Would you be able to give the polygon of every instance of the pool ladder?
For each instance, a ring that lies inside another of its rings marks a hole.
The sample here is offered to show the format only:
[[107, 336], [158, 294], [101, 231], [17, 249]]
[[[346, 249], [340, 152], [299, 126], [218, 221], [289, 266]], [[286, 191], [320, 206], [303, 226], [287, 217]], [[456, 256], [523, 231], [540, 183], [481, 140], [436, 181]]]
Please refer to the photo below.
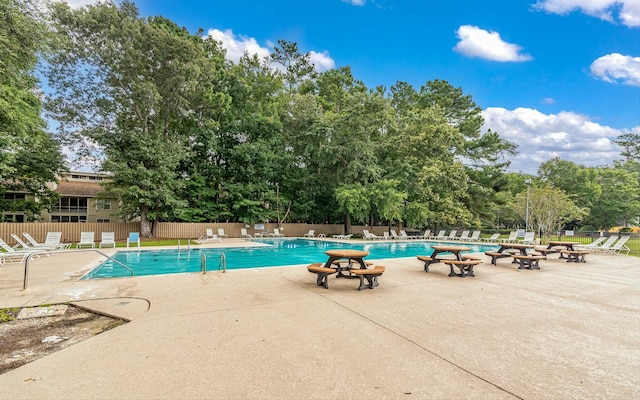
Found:
[[218, 266], [218, 270], [220, 270], [222, 267], [223, 273], [226, 273], [226, 256], [224, 252], [222, 253], [221, 253]]
[[[222, 269], [224, 274], [225, 272], [226, 274], [226, 257], [225, 253], [221, 253], [218, 266], [218, 270]], [[200, 270], [203, 271], [203, 274], [206, 274], [207, 270], [207, 263], [206, 254], [202, 254], [201, 266]]]

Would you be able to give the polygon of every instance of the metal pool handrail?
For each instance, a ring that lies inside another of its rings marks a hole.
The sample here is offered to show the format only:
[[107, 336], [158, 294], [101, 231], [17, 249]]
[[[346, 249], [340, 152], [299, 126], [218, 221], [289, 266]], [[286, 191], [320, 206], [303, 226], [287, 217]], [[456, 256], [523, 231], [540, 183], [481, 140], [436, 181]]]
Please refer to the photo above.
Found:
[[218, 268], [219, 271], [221, 266], [223, 267], [223, 273], [226, 273], [226, 256], [224, 252], [222, 252], [220, 258]]
[[[219, 271], [222, 267], [224, 274], [226, 271], [226, 257], [225, 253], [222, 253], [219, 260], [218, 269]], [[202, 256], [201, 261], [201, 265], [200, 270], [203, 271], [203, 274], [206, 274], [207, 270], [207, 263], [206, 254], [203, 253]]]
[[[78, 249], [74, 250], [58, 250], [49, 252], [53, 254], [64, 253], [75, 253], [80, 252], [93, 251], [98, 253], [109, 259], [114, 262], [122, 266], [131, 272], [131, 276], [135, 275], [133, 269], [122, 263], [116, 260], [110, 256], [97, 249]], [[29, 263], [31, 259], [34, 255], [39, 255], [48, 254], [45, 252], [35, 253], [29, 254], [25, 260], [24, 276], [23, 281], [23, 290], [27, 290], [28, 277]]]

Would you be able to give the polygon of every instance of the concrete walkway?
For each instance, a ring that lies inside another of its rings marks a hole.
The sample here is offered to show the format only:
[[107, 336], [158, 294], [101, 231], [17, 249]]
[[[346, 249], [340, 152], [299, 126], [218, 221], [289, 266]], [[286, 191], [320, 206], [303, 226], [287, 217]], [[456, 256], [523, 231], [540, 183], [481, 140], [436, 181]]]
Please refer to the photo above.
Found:
[[[0, 399], [527, 399], [640, 399], [640, 258], [592, 254], [585, 264], [566, 263], [555, 255], [540, 263], [541, 270], [518, 270], [506, 258], [495, 267], [488, 260], [475, 268], [476, 278], [447, 277], [448, 266], [434, 264], [426, 274], [416, 258], [377, 261], [387, 268], [376, 289], [357, 291], [358, 280], [329, 278], [329, 290], [315, 285], [315, 277], [302, 266], [177, 275], [86, 281], [76, 278], [101, 260], [89, 252], [46, 257], [31, 264], [28, 290], [22, 290], [23, 266], [0, 266], [0, 308], [75, 301], [82, 306], [130, 319], [131, 322], [0, 376]], [[225, 244], [242, 242], [228, 238]], [[327, 258], [318, 253], [318, 262]]]

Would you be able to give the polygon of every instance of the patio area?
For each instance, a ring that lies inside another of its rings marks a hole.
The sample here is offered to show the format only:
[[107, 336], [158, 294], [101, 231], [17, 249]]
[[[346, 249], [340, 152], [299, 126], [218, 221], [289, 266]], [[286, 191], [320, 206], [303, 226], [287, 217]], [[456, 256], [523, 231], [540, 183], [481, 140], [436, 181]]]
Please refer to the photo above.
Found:
[[[126, 324], [0, 376], [0, 398], [23, 399], [183, 398], [320, 399], [370, 398], [409, 399], [623, 399], [640, 397], [640, 258], [598, 254], [587, 254], [586, 263], [569, 263], [553, 255], [540, 263], [541, 270], [516, 270], [516, 265], [504, 260], [494, 267], [483, 253], [478, 255], [484, 262], [475, 268], [475, 277], [448, 277], [448, 268], [435, 267], [425, 274], [422, 261], [412, 258], [376, 261], [387, 268], [376, 289], [357, 291], [357, 280], [330, 278], [330, 289], [316, 286], [316, 277], [302, 266], [188, 274], [85, 281], [76, 278], [100, 261], [98, 254], [81, 253], [42, 258], [30, 266], [28, 290], [22, 290], [23, 266], [0, 266], [0, 308], [80, 301], [81, 306], [132, 320]], [[226, 239], [222, 245], [245, 244], [241, 239]], [[319, 252], [318, 263], [327, 258]]]

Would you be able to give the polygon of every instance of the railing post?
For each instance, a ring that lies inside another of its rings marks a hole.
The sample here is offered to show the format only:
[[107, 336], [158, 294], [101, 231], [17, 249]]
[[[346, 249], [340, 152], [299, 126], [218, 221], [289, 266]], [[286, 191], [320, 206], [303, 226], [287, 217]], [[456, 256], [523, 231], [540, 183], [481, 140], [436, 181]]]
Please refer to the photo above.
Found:
[[[94, 251], [122, 266], [131, 272], [131, 276], [135, 275], [134, 271], [128, 266], [118, 261], [97, 249], [77, 249], [75, 250], [63, 250], [51, 251], [50, 253], [56, 254], [63, 253]], [[23, 290], [27, 290], [29, 263], [32, 257], [36, 255], [42, 255], [49, 254], [46, 252], [30, 253], [25, 260], [25, 265], [23, 283]]]

